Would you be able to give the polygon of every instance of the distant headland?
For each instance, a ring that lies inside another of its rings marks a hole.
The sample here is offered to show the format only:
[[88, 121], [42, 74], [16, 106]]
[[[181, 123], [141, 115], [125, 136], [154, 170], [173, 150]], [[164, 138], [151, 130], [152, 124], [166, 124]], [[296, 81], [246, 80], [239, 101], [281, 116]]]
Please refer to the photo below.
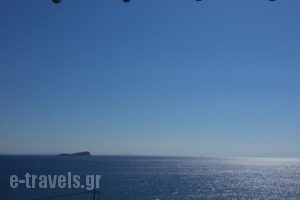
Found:
[[80, 152], [69, 154], [68, 153], [58, 154], [57, 156], [61, 157], [72, 156], [79, 156], [90, 157], [91, 155], [91, 153], [87, 151], [83, 151], [85, 152]]

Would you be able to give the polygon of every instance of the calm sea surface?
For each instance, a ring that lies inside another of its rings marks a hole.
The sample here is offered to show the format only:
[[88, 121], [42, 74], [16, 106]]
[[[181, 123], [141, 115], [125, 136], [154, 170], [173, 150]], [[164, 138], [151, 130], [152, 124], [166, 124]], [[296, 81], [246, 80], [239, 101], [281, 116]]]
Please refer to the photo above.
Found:
[[[300, 159], [262, 159], [264, 158], [232, 159], [192, 158], [170, 157], [114, 157], [106, 156], [80, 157], [23, 156], [0, 156], [0, 199], [25, 200], [37, 199], [75, 193], [85, 192], [87, 189], [61, 189], [57, 188], [53, 189], [27, 189], [24, 184], [15, 189], [10, 188], [10, 175], [16, 175], [21, 179], [25, 179], [25, 173], [29, 173], [33, 175], [66, 175], [70, 172], [81, 176], [81, 185], [85, 180], [85, 175], [101, 175], [98, 199], [107, 200], [180, 200], [204, 199], [237, 200], [248, 199], [277, 200], [275, 199], [290, 200], [300, 200]], [[52, 198], [57, 200], [68, 199], [91, 199], [92, 194], [88, 193], [84, 193], [73, 196]]]

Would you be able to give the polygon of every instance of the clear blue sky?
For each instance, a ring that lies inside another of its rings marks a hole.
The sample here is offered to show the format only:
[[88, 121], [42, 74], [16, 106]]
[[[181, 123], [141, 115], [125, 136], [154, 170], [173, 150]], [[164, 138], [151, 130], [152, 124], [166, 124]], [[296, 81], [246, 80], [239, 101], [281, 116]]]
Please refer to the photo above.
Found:
[[88, 150], [95, 154], [124, 154], [128, 153], [149, 155], [274, 156], [300, 156], [300, 25], [300, 0], [279, 0], [275, 3], [264, 0], [206, 0], [198, 3], [193, 0], [134, 0], [129, 4], [125, 4], [120, 0], [64, 0], [58, 5], [52, 4], [50, 0], [2, 0], [0, 10], [0, 153], [27, 154], [35, 153], [42, 154]]

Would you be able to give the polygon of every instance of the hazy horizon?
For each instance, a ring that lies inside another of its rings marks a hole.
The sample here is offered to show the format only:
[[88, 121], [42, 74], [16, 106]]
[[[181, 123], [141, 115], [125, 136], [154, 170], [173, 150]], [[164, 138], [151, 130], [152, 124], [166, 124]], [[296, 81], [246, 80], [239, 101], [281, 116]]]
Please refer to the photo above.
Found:
[[[90, 152], [93, 158], [94, 156], [105, 157], [172, 157], [177, 158], [175, 157], [182, 158], [209, 158], [207, 159], [214, 158], [235, 159], [252, 159], [250, 158], [257, 159], [267, 159], [265, 160], [272, 159], [280, 159], [278, 160], [287, 159], [300, 159], [300, 157], [291, 155], [286, 156], [274, 155], [265, 156], [261, 155], [250, 155], [242, 156], [234, 155], [236, 156], [228, 155], [165, 155], [163, 154], [159, 155], [153, 154], [155, 155], [149, 154], [132, 154], [128, 153], [112, 154], [104, 154], [98, 153], [100, 154], [94, 154]], [[20, 154], [22, 153], [16, 154], [4, 153], [0, 153], [0, 156], [52, 156], [56, 156], [62, 153], [78, 153], [76, 152], [59, 152], [57, 153], [50, 153], [36, 154], [32, 153]]]

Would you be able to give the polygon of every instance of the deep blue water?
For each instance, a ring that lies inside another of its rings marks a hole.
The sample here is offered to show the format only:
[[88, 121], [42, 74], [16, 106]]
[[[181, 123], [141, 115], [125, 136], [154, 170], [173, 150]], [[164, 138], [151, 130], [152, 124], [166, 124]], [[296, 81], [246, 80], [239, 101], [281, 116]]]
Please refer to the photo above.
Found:
[[[11, 175], [16, 175], [24, 179], [25, 172], [36, 175], [65, 175], [69, 172], [80, 175], [81, 179], [85, 179], [85, 175], [101, 175], [99, 194], [99, 199], [108, 200], [180, 200], [203, 199], [226, 199], [230, 200], [251, 199], [275, 200], [278, 199], [287, 200], [291, 199], [296, 200], [300, 199], [300, 159], [274, 159], [254, 158], [224, 159], [202, 158], [158, 157], [120, 157], [114, 156], [72, 157], [28, 156], [0, 156], [0, 199], [27, 200], [72, 193], [85, 192], [85, 189], [27, 189], [24, 184], [15, 189], [10, 188], [9, 180]], [[58, 200], [65, 199], [88, 199], [92, 196], [89, 192], [81, 195], [69, 197], [53, 198]]]

